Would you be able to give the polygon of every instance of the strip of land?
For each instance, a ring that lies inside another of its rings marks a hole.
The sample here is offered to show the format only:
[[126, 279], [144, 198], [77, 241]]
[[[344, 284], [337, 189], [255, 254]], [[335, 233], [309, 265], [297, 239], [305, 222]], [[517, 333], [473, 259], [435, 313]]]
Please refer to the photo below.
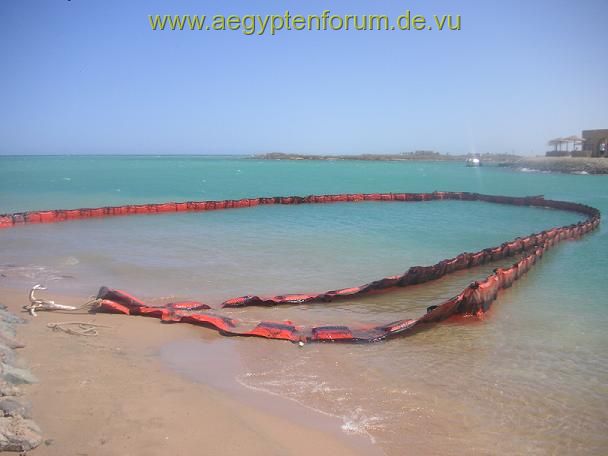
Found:
[[[348, 155], [312, 155], [300, 154], [278, 153], [269, 153], [256, 155], [252, 158], [258, 159], [271, 160], [347, 160], [370, 161], [464, 161], [468, 158], [474, 157], [472, 154], [460, 155], [445, 154], [432, 151], [417, 151], [413, 152], [396, 154], [370, 154]], [[506, 154], [483, 154], [474, 156], [486, 162], [491, 162], [496, 163], [517, 161], [520, 157], [516, 155]]]
[[509, 154], [493, 154], [489, 153], [474, 155], [470, 154], [460, 155], [445, 154], [429, 151], [419, 151], [410, 153], [396, 154], [371, 154], [349, 155], [314, 155], [279, 153], [271, 153], [255, 155], [253, 159], [272, 160], [321, 160], [325, 161], [340, 160], [373, 161], [425, 161], [448, 162], [464, 162], [469, 158], [475, 157], [480, 159], [482, 165], [486, 165], [512, 168], [517, 170], [583, 174], [608, 174], [608, 158], [574, 157], [525, 157]]

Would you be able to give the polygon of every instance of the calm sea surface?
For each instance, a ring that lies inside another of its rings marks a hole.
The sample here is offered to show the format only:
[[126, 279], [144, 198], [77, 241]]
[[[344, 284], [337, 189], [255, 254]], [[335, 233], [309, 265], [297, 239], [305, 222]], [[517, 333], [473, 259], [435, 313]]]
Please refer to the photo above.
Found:
[[[234, 380], [247, 387], [277, 394], [341, 419], [343, 432], [364, 434], [387, 454], [608, 454], [608, 232], [604, 223], [599, 230], [579, 241], [567, 242], [550, 251], [526, 277], [501, 295], [484, 321], [466, 325], [445, 324], [409, 337], [372, 345], [308, 345], [301, 349], [289, 343], [252, 339], [213, 338], [189, 342], [185, 357], [166, 351], [167, 362], [186, 372], [191, 363], [203, 363], [211, 352], [225, 352], [238, 359], [241, 367]], [[239, 295], [318, 291], [356, 285], [468, 251], [496, 245], [513, 237], [576, 221], [577, 215], [548, 210], [462, 202], [431, 202], [423, 203], [373, 203], [261, 207], [216, 212], [120, 217], [0, 230], [0, 285], [25, 288], [42, 281], [53, 291], [91, 295], [102, 285], [121, 288], [155, 301], [190, 297], [213, 305]], [[608, 177], [517, 172], [493, 167], [467, 168], [459, 163], [327, 161], [265, 161], [234, 157], [0, 157], [0, 212], [157, 202], [327, 193], [461, 191], [511, 195], [535, 195], [587, 203], [608, 214]], [[263, 309], [239, 309], [226, 312], [243, 319], [291, 319], [303, 323], [386, 322], [423, 313], [425, 308], [459, 292], [468, 282], [486, 276], [498, 263], [428, 284], [378, 296], [335, 303]]]

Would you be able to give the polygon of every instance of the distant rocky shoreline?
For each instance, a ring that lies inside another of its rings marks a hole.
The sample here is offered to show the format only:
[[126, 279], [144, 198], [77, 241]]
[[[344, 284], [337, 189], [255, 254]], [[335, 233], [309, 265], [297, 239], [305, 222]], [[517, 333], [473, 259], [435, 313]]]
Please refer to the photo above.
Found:
[[336, 160], [382, 161], [463, 161], [474, 156], [485, 162], [491, 162], [495, 163], [506, 162], [514, 162], [522, 157], [510, 154], [488, 154], [474, 155], [470, 154], [462, 155], [455, 155], [447, 154], [431, 151], [416, 151], [416, 152], [393, 154], [370, 154], [348, 155], [314, 155], [300, 154], [278, 153], [279, 152], [255, 155], [253, 158], [267, 160], [325, 160], [329, 161]]
[[[572, 157], [526, 157], [510, 154], [487, 154], [475, 155], [480, 160], [482, 164], [510, 168], [521, 171], [553, 172], [575, 174], [608, 174], [608, 158]], [[314, 155], [279, 153], [269, 153], [256, 155], [251, 158], [265, 160], [306, 160], [310, 161], [315, 160], [327, 161], [342, 160], [373, 161], [420, 161], [463, 162], [474, 155], [454, 155], [428, 151], [419, 151], [410, 153], [396, 154], [371, 154], [349, 155]]]
[[578, 174], [608, 174], [608, 158], [572, 157], [531, 157], [529, 158], [522, 158], [514, 162], [498, 164], [501, 166], [515, 168], [521, 171], [555, 172], [559, 173]]

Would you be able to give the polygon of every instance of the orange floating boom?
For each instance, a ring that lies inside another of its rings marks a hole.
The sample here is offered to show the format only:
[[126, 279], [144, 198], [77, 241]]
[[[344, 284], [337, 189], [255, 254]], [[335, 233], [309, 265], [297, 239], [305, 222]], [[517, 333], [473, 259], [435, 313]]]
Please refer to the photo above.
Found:
[[471, 268], [494, 261], [522, 254], [522, 258], [509, 268], [498, 268], [484, 280], [474, 282], [454, 297], [437, 306], [432, 306], [419, 318], [402, 320], [383, 325], [351, 327], [340, 325], [308, 327], [288, 322], [261, 322], [252, 329], [234, 319], [217, 314], [208, 305], [197, 302], [180, 302], [151, 307], [125, 292], [102, 287], [98, 293], [99, 311], [156, 317], [166, 322], [183, 322], [211, 327], [226, 335], [254, 336], [298, 342], [335, 341], [344, 342], [373, 342], [405, 334], [425, 324], [436, 323], [458, 315], [480, 315], [486, 312], [501, 290], [509, 287], [535, 264], [549, 248], [566, 239], [577, 239], [598, 227], [600, 220], [600, 210], [581, 204], [563, 201], [545, 200], [542, 196], [522, 197], [499, 196], [464, 192], [435, 192], [430, 193], [398, 193], [321, 195], [257, 198], [234, 200], [151, 204], [65, 210], [39, 211], [0, 215], [0, 228], [8, 228], [30, 223], [49, 223], [95, 217], [190, 211], [204, 211], [272, 204], [302, 204], [371, 201], [394, 201], [407, 202], [445, 200], [480, 201], [502, 204], [548, 208], [581, 213], [587, 218], [575, 224], [554, 228], [509, 241], [498, 246], [471, 253], [465, 252], [453, 258], [443, 260], [431, 266], [414, 266], [401, 275], [387, 277], [359, 286], [319, 293], [278, 295], [269, 297], [249, 296], [236, 297], [225, 301], [222, 307], [238, 307], [256, 305], [274, 305], [330, 301], [432, 281], [459, 270]]

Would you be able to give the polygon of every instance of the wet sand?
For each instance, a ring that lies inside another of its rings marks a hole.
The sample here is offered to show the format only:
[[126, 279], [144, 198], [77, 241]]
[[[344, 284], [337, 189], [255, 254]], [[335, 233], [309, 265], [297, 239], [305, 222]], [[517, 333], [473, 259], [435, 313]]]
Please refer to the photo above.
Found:
[[[41, 312], [37, 318], [27, 316], [28, 323], [18, 326], [18, 338], [27, 345], [18, 352], [33, 373], [40, 381], [36, 384], [22, 387], [25, 396], [32, 402], [34, 420], [42, 427], [44, 444], [32, 451], [31, 455], [181, 455], [204, 454], [227, 455], [299, 455], [319, 453], [338, 455], [373, 454], [380, 452], [360, 436], [349, 437], [341, 433], [338, 421], [282, 399], [264, 393], [246, 392], [230, 395], [205, 384], [193, 382], [171, 370], [161, 361], [159, 354], [165, 345], [185, 340], [222, 337], [214, 332], [188, 325], [162, 325], [155, 319], [104, 314]], [[97, 337], [85, 337], [54, 331], [47, 327], [48, 322], [82, 321], [109, 326], [100, 328]], [[0, 303], [5, 304], [14, 314], [20, 314], [22, 305], [27, 304], [27, 290], [0, 289]], [[223, 369], [221, 357], [214, 356], [205, 368], [213, 371], [215, 378]], [[86, 298], [52, 296], [57, 302], [75, 305], [85, 302]]]

